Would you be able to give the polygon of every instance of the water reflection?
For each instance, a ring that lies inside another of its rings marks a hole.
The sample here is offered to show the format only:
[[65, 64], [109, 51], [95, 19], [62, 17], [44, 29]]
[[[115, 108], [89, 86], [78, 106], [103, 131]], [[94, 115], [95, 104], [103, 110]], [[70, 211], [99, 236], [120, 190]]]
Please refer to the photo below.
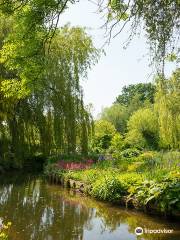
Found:
[[8, 199], [11, 194], [13, 188], [13, 184], [9, 184], [11, 185], [4, 186], [0, 191], [0, 204], [5, 204], [8, 200]]
[[158, 218], [154, 218], [132, 211], [123, 210], [91, 199], [80, 195], [74, 192], [63, 189], [58, 186], [49, 185], [40, 178], [31, 176], [25, 177], [16, 175], [6, 179], [0, 179], [0, 216], [13, 223], [10, 235], [10, 240], [80, 240], [113, 240], [156, 239], [179, 239], [178, 234], [164, 235], [142, 235], [143, 237], [137, 237], [134, 233], [134, 229], [139, 226], [151, 229], [164, 228], [177, 230], [178, 228], [177, 224], [163, 221]]

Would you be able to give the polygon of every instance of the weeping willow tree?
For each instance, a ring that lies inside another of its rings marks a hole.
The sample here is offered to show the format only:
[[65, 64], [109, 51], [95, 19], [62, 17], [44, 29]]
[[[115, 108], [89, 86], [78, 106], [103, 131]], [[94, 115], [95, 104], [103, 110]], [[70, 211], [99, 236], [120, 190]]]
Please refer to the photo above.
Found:
[[178, 149], [180, 146], [180, 92], [180, 69], [178, 69], [171, 75], [173, 76], [169, 79], [159, 78], [157, 82], [157, 90], [155, 104], [156, 110], [158, 114], [159, 125], [160, 145], [161, 147], [165, 148], [169, 148]]
[[[144, 30], [150, 50], [151, 63], [155, 65], [158, 71], [164, 72], [165, 60], [167, 57], [173, 60], [179, 60], [179, 29], [180, 7], [180, 0], [98, 0], [93, 0], [91, 4], [96, 4], [99, 8], [99, 12], [103, 13], [103, 17], [105, 21], [104, 25], [108, 36], [108, 42], [119, 34], [125, 29], [129, 29], [129, 35], [125, 45], [125, 48], [137, 33], [138, 36], [142, 30]], [[50, 42], [53, 37], [62, 13], [73, 4], [76, 4], [80, 0], [4, 0], [0, 0], [0, 12], [6, 15], [16, 17], [16, 26], [15, 28], [18, 34], [13, 38], [13, 46], [20, 44], [22, 46], [30, 46], [31, 51], [26, 51], [23, 55], [27, 57], [33, 57], [34, 52], [38, 53], [43, 50], [42, 46], [45, 46], [47, 42]], [[13, 59], [18, 62], [20, 58], [22, 64], [23, 60], [22, 55], [16, 51], [17, 54], [13, 54]], [[42, 64], [37, 60], [35, 69], [38, 71], [38, 66]], [[41, 32], [41, 34], [37, 34], [37, 30]], [[24, 76], [24, 77], [28, 74], [28, 70]], [[14, 46], [13, 51], [17, 49]], [[32, 64], [30, 61], [27, 65]], [[45, 26], [46, 31], [43, 30]]]
[[[12, 40], [15, 33], [17, 23], [13, 22], [5, 35], [1, 34], [1, 53], [0, 76], [0, 103], [1, 107], [0, 112], [0, 144], [1, 150], [0, 155], [1, 161], [9, 159], [11, 165], [15, 158], [16, 165], [21, 166], [24, 164], [23, 160], [37, 153], [42, 153], [46, 155], [53, 153], [75, 153], [77, 150], [83, 154], [87, 154], [88, 150], [88, 138], [92, 130], [92, 116], [83, 104], [83, 92], [79, 80], [87, 76], [87, 70], [98, 60], [99, 51], [94, 47], [91, 39], [82, 28], [72, 28], [66, 26], [56, 31], [51, 42], [51, 51], [49, 48], [49, 43], [45, 43], [45, 47], [41, 45], [41, 30], [36, 32], [36, 37], [40, 35], [39, 39], [32, 37], [32, 42], [30, 46], [21, 45], [22, 36], [15, 36], [16, 40], [18, 37], [21, 39], [13, 44]], [[42, 47], [42, 51], [34, 52], [37, 43]], [[31, 58], [29, 52], [33, 48]], [[24, 57], [28, 54], [28, 58]]]
[[155, 67], [156, 72], [160, 73], [164, 75], [164, 71], [167, 59], [179, 62], [179, 29], [180, 7], [180, 0], [97, 0], [99, 6], [99, 10], [103, 15], [106, 19], [104, 26], [106, 30], [107, 36], [107, 43], [109, 43], [111, 39], [116, 37], [117, 35], [121, 34], [122, 31], [127, 29], [129, 34], [124, 44], [124, 48], [128, 48], [127, 47], [136, 35], [138, 36], [144, 33], [149, 47], [149, 51], [150, 61], [151, 65]]

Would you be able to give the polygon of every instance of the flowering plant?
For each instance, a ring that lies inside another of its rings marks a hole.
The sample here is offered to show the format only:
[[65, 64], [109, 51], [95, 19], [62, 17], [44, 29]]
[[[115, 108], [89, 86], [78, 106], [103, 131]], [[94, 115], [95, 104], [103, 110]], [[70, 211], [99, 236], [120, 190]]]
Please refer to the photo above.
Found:
[[89, 160], [86, 160], [86, 162], [78, 163], [73, 162], [69, 162], [61, 161], [57, 162], [56, 166], [59, 168], [69, 170], [75, 170], [86, 169], [90, 168], [90, 166], [95, 162], [91, 159], [87, 159]]

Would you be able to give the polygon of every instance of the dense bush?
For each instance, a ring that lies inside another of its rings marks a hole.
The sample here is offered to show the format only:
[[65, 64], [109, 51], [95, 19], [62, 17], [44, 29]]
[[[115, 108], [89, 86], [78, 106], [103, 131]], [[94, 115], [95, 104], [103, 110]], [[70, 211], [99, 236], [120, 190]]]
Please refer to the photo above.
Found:
[[159, 134], [158, 123], [158, 119], [153, 109], [154, 108], [142, 108], [135, 112], [130, 118], [128, 122], [128, 132], [125, 140], [133, 146], [135, 146], [146, 147], [152, 149], [157, 149], [158, 147]]
[[160, 197], [158, 201], [158, 205], [161, 211], [168, 213], [173, 211], [180, 212], [180, 179], [173, 177], [174, 178], [170, 178], [166, 179], [166, 181], [162, 183], [162, 191]]
[[104, 175], [96, 180], [93, 184], [92, 186], [91, 195], [101, 200], [116, 201], [120, 200], [121, 198], [122, 197], [127, 194], [127, 190], [125, 184], [122, 182], [116, 177], [109, 175]]
[[154, 169], [157, 165], [158, 162], [161, 161], [161, 160], [157, 154], [157, 152], [149, 151], [145, 151], [147, 152], [144, 152], [136, 158], [134, 163], [129, 166], [128, 165], [128, 170], [132, 171], [141, 172], [145, 172], [152, 173], [150, 172], [155, 170]]
[[135, 187], [135, 185], [130, 187], [129, 190], [130, 194], [128, 198], [130, 199], [133, 197], [137, 199], [143, 206], [148, 206], [146, 207], [153, 205], [161, 212], [163, 212], [167, 214], [171, 214], [174, 211], [179, 212], [180, 210], [180, 176], [179, 174], [175, 175], [177, 176], [169, 175], [169, 177], [165, 178], [161, 182], [155, 181], [149, 180], [151, 181], [144, 180], [146, 181], [139, 182]]
[[118, 152], [122, 150], [124, 144], [123, 137], [118, 133], [116, 133], [113, 137], [111, 141], [110, 151], [114, 152]]
[[146, 176], [147, 179], [154, 179], [159, 180], [164, 179], [165, 176], [171, 171], [177, 170], [179, 169], [179, 165], [180, 153], [176, 151], [172, 151], [170, 152], [145, 152], [139, 156], [137, 160], [141, 163], [136, 170], [136, 171], [141, 172], [143, 172]]
[[116, 167], [121, 171], [127, 171], [130, 165], [131, 165], [139, 159], [137, 158], [141, 152], [141, 151], [135, 148], [130, 148], [125, 150], [124, 150], [118, 153], [116, 153], [114, 165]]
[[127, 187], [128, 190], [131, 186], [137, 185], [137, 184], [142, 182], [144, 179], [143, 175], [138, 174], [134, 172], [132, 173], [130, 173], [118, 174], [118, 178], [121, 182], [125, 182], [124, 183]]
[[149, 201], [151, 201], [155, 199], [157, 199], [161, 192], [161, 185], [156, 183], [155, 181], [150, 181], [146, 180], [142, 182], [141, 182], [136, 186], [131, 186], [129, 189], [130, 194], [129, 197], [133, 196], [138, 199], [138, 200], [142, 205], [146, 205]]
[[97, 153], [102, 153], [100, 152], [104, 151], [110, 147], [111, 141], [116, 132], [116, 130], [113, 124], [112, 123], [105, 120], [99, 120], [95, 122], [95, 134], [92, 140], [91, 148], [92, 150], [93, 151]]
[[121, 157], [125, 158], [129, 158], [136, 157], [140, 155], [141, 151], [136, 148], [131, 148], [127, 149], [121, 152]]

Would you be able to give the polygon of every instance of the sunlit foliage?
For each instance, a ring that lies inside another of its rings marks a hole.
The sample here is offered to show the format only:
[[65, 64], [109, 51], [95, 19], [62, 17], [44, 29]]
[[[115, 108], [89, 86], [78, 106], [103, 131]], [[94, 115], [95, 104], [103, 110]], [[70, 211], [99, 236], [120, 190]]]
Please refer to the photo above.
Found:
[[178, 68], [169, 79], [165, 79], [159, 78], [157, 81], [157, 87], [158, 91], [157, 91], [155, 104], [156, 110], [158, 114], [159, 129], [160, 135], [160, 143], [161, 147], [166, 148], [177, 148], [177, 150], [180, 146], [180, 71]]
[[149, 147], [149, 148], [153, 147], [157, 148], [158, 144], [158, 120], [156, 115], [153, 111], [153, 109], [140, 109], [134, 113], [130, 119], [128, 123], [128, 132], [126, 137], [126, 141], [133, 145], [144, 147]]
[[[179, 35], [179, 26], [180, 8], [180, 4], [179, 0], [162, 0], [158, 1], [146, 0], [126, 0], [128, 1], [120, 0], [98, 0], [99, 4], [100, 10], [107, 14], [107, 21], [105, 25], [109, 31], [109, 38], [114, 37], [121, 33], [123, 29], [129, 25], [131, 30], [129, 36], [128, 42], [132, 40], [133, 36], [140, 33], [142, 29], [146, 31], [145, 32], [152, 56], [152, 63], [155, 64], [158, 69], [163, 71], [164, 67], [164, 61], [166, 57], [170, 57], [171, 59], [176, 60], [179, 53], [178, 45]], [[114, 29], [118, 30], [114, 34]]]
[[[35, 54], [32, 59], [26, 56], [26, 59], [22, 61], [16, 56], [14, 61], [11, 55], [7, 61], [3, 59], [1, 63], [0, 82], [1, 86], [0, 93], [0, 103], [2, 107], [1, 114], [1, 121], [0, 142], [2, 150], [1, 155], [1, 159], [8, 159], [16, 165], [22, 166], [22, 160], [37, 153], [42, 153], [45, 155], [52, 153], [72, 153], [77, 150], [83, 154], [87, 154], [88, 148], [88, 136], [92, 134], [92, 118], [90, 113], [83, 104], [83, 92], [80, 83], [80, 79], [86, 77], [87, 69], [91, 67], [98, 59], [98, 52], [94, 47], [91, 38], [85, 34], [84, 29], [66, 26], [56, 31], [51, 43], [51, 51], [48, 52], [48, 46], [46, 47], [47, 53], [44, 55]], [[17, 47], [15, 51], [9, 52], [5, 50], [9, 43], [7, 42], [2, 47], [2, 55], [7, 57], [7, 54], [15, 54], [16, 51], [21, 51], [20, 55], [26, 54], [27, 48], [22, 46]], [[12, 60], [12, 69], [9, 64]], [[40, 61], [42, 65], [35, 64]], [[10, 31], [10, 37], [14, 35]], [[17, 64], [16, 60], [22, 62]], [[9, 39], [9, 34], [5, 39]], [[12, 159], [18, 159], [16, 162]]]

